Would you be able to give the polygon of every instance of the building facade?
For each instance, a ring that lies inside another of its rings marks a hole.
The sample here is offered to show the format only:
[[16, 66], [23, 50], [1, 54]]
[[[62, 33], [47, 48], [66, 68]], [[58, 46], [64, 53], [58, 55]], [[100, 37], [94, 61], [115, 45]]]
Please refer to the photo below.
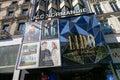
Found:
[[[3, 1], [5, 0], [0, 0], [0, 62], [1, 60], [0, 65], [0, 79], [3, 80], [3, 79], [8, 80], [6, 79], [12, 80], [13, 75], [15, 67], [17, 57], [19, 49], [19, 47], [21, 43], [21, 38], [25, 27], [25, 23], [28, 22], [30, 14], [31, 8], [31, 4], [30, 0], [7, 0]], [[5, 76], [9, 76], [8, 78]]]
[[[120, 43], [119, 45], [120, 37], [119, 35], [120, 31], [119, 33], [120, 27], [120, 1], [118, 0], [88, 0], [87, 3], [89, 7], [89, 11], [92, 12], [94, 12], [99, 20], [100, 22], [101, 29], [103, 32], [106, 42], [108, 45], [110, 49], [112, 58], [113, 60], [114, 65], [115, 63], [119, 63], [120, 59], [119, 54], [120, 56], [119, 52], [120, 53], [119, 49], [120, 47], [119, 48]], [[115, 65], [115, 69], [117, 74], [120, 80], [119, 65]]]
[[[77, 21], [81, 20], [86, 20], [86, 22], [90, 21], [86, 19], [87, 17], [85, 19], [86, 14], [93, 13], [95, 13], [97, 17], [99, 20], [99, 24], [104, 35], [105, 40], [107, 43], [107, 45], [100, 47], [103, 52], [104, 53], [104, 51], [103, 47], [107, 47], [109, 51], [105, 51], [105, 53], [107, 53], [111, 55], [113, 60], [113, 62], [119, 63], [119, 53], [113, 52], [115, 51], [119, 52], [119, 39], [120, 27], [119, 29], [120, 23], [120, 1], [118, 0], [86, 0], [35, 0], [14, 0], [8, 1], [10, 0], [3, 1], [5, 0], [0, 0], [0, 51], [0, 61], [2, 61], [0, 64], [0, 79], [7, 79], [7, 80], [13, 77], [13, 80], [30, 80], [46, 78], [59, 80], [81, 80], [79, 79], [86, 80], [100, 80], [104, 80], [108, 79], [106, 75], [108, 73], [112, 74], [116, 77], [117, 73], [120, 74], [119, 71], [120, 70], [116, 71], [112, 68], [114, 67], [110, 68], [109, 64], [106, 64], [107, 61], [105, 59], [105, 64], [95, 64], [93, 65], [87, 64], [76, 66], [66, 66], [54, 68], [45, 68], [31, 69], [25, 70], [27, 69], [21, 70], [17, 69], [15, 66], [19, 59], [19, 57], [17, 58], [19, 51], [21, 47], [23, 35], [25, 28], [25, 23], [28, 22], [37, 22], [45, 20], [51, 20], [56, 18], [60, 18], [71, 17], [67, 19], [70, 20], [73, 16], [82, 15], [84, 16], [80, 19], [77, 19]], [[96, 54], [95, 56], [87, 56], [87, 58], [84, 57], [80, 58], [81, 63], [83, 63], [81, 58], [84, 58], [84, 61], [89, 62], [91, 61], [95, 63], [99, 62], [99, 59], [102, 58], [103, 55]], [[86, 53], [96, 53], [97, 51], [95, 51], [90, 50], [90, 52], [86, 51]], [[82, 24], [82, 22], [81, 22], [74, 24], [77, 25]], [[65, 26], [65, 23], [62, 23], [62, 18], [61, 20], [61, 24]], [[81, 36], [83, 37], [84, 41], [86, 41], [85, 36]], [[97, 22], [96, 23], [93, 18], [94, 25], [94, 27]], [[115, 69], [119, 69], [119, 65], [114, 66], [118, 68]], [[92, 22], [88, 24], [86, 25], [93, 25]], [[89, 28], [85, 30], [91, 32]], [[107, 57], [105, 57], [109, 60], [111, 58]], [[94, 32], [94, 35], [97, 31], [98, 30], [92, 32]], [[69, 38], [69, 41], [71, 41], [72, 38]], [[74, 36], [76, 41], [77, 37], [75, 36]], [[66, 57], [71, 55], [65, 55], [65, 57]], [[4, 76], [8, 76], [9, 74], [9, 78], [8, 78]], [[99, 51], [98, 47], [94, 49], [98, 49]], [[91, 30], [95, 30], [94, 28]], [[75, 58], [76, 60], [76, 57], [72, 57]], [[97, 41], [97, 36], [96, 39]]]

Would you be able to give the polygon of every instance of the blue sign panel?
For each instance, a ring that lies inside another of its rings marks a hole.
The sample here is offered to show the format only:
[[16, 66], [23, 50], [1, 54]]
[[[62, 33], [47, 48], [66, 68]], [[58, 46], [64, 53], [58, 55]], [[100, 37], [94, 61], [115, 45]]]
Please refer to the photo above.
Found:
[[108, 51], [105, 45], [104, 46], [105, 42], [104, 38], [100, 29], [100, 26], [98, 25], [98, 21], [95, 16], [94, 14], [87, 14], [85, 15], [75, 17], [71, 17], [63, 18], [59, 19], [59, 25], [60, 35], [61, 53], [62, 57], [63, 65], [69, 65], [80, 64], [97, 63], [104, 62], [107, 60], [103, 60], [108, 57]]

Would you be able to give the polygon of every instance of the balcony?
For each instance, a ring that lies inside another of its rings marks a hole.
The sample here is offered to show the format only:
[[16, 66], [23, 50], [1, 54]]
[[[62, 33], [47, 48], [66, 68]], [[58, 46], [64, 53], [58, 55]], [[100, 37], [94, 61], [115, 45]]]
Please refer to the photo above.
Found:
[[7, 39], [11, 37], [11, 36], [8, 32], [4, 30], [0, 30], [0, 40]]

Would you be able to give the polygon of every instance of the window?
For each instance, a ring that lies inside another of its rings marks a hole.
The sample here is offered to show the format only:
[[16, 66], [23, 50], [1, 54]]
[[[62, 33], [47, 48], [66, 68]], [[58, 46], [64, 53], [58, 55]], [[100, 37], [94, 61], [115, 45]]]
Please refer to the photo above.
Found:
[[110, 2], [110, 4], [114, 12], [119, 11], [119, 9], [116, 3], [117, 2]]
[[12, 4], [12, 5], [16, 5], [17, 3], [17, 1], [13, 1]]
[[14, 11], [10, 11], [8, 14], [8, 18], [12, 18], [14, 13], [12, 12]]
[[4, 30], [8, 32], [9, 28], [9, 25], [4, 25], [3, 27], [3, 31]]
[[18, 30], [19, 31], [23, 31], [25, 28], [25, 23], [19, 23]]
[[102, 30], [104, 34], [112, 34], [113, 32], [112, 28], [111, 27], [107, 22], [102, 21], [100, 22], [101, 30]]
[[15, 65], [17, 56], [18, 54], [19, 45], [15, 45], [11, 46], [6, 46], [2, 47], [4, 46], [0, 47], [0, 59], [1, 63], [0, 61], [0, 66], [8, 66]]
[[22, 16], [27, 16], [28, 14], [28, 9], [23, 9], [22, 14]]
[[97, 4], [93, 5], [93, 6], [95, 10], [96, 14], [102, 14], [103, 12], [99, 4]]
[[25, 23], [19, 23], [17, 31], [16, 30], [15, 35], [19, 35], [24, 33], [23, 32], [25, 28]]

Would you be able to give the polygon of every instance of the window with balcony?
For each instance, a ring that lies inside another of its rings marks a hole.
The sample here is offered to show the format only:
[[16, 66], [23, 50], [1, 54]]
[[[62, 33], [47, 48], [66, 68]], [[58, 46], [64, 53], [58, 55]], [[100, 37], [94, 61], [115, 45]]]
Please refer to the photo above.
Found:
[[25, 23], [19, 23], [17, 30], [15, 33], [15, 35], [19, 35], [24, 33], [23, 32], [25, 28]]
[[13, 11], [9, 11], [8, 14], [8, 18], [12, 18], [14, 16], [14, 12]]
[[110, 34], [114, 33], [113, 32], [112, 27], [111, 29], [111, 25], [110, 25], [106, 22], [105, 21], [101, 21], [100, 24], [101, 29], [105, 35]]
[[22, 14], [22, 16], [27, 16], [28, 14], [28, 9], [23, 9]]
[[4, 25], [3, 28], [3, 30], [8, 32], [9, 28], [9, 25]]
[[119, 9], [116, 3], [117, 2], [110, 2], [110, 4], [114, 12], [120, 11], [119, 10]]
[[99, 4], [94, 4], [93, 6], [95, 10], [96, 14], [102, 14], [103, 12]]

